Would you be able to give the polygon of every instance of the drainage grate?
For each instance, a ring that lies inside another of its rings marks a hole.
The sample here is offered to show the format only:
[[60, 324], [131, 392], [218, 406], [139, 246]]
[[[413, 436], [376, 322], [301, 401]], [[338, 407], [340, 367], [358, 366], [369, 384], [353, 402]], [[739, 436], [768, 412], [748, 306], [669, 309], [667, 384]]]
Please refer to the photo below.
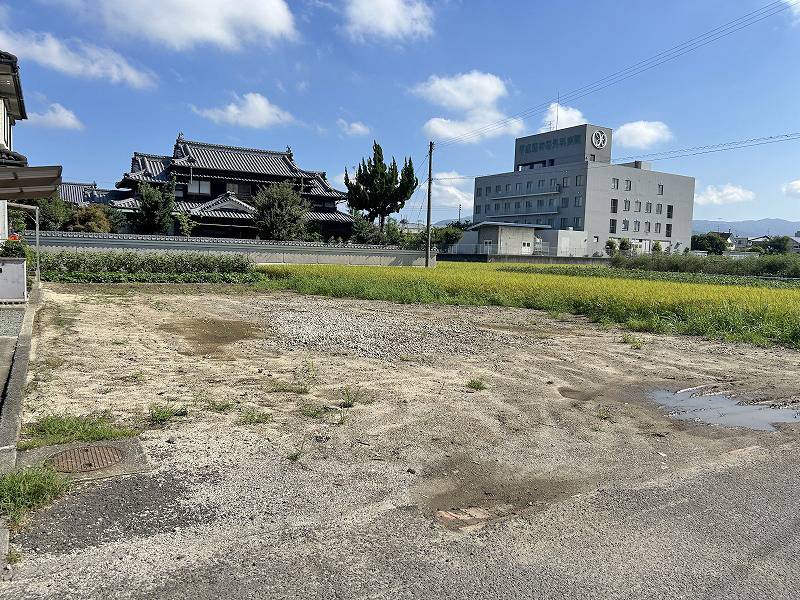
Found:
[[124, 451], [112, 446], [85, 446], [62, 451], [49, 457], [47, 461], [54, 469], [60, 472], [75, 473], [95, 471], [112, 466], [120, 462], [126, 456]]

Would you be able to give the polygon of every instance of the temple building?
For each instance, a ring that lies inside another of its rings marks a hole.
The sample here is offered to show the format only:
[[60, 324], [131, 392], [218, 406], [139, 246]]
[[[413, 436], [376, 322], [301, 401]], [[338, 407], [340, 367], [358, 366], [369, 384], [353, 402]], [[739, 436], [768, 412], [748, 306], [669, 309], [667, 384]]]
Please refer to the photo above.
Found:
[[337, 205], [346, 201], [346, 194], [331, 187], [324, 172], [303, 170], [296, 164], [291, 150], [277, 151], [228, 146], [188, 140], [179, 134], [171, 155], [158, 155], [135, 152], [131, 160], [131, 168], [116, 184], [116, 190], [100, 189], [94, 184], [66, 183], [61, 186], [61, 199], [77, 204], [102, 203], [127, 213], [135, 212], [139, 205], [137, 190], [143, 182], [160, 188], [175, 180], [175, 213], [186, 213], [197, 225], [192, 232], [193, 236], [252, 238], [257, 237], [252, 199], [262, 187], [287, 182], [311, 205], [306, 217], [324, 238], [338, 237], [347, 238], [351, 234], [353, 219], [350, 214], [338, 210]]

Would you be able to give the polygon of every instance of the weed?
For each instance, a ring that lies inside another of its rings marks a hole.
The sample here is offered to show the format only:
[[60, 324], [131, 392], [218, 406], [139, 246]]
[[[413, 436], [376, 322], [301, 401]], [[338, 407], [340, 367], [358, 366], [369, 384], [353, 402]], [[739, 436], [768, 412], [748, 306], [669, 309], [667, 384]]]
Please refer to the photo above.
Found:
[[368, 397], [362, 389], [345, 387], [338, 392], [341, 398], [337, 405], [341, 408], [351, 408], [358, 404], [366, 405], [374, 403], [374, 400]]
[[165, 424], [175, 417], [178, 416], [185, 416], [189, 413], [185, 407], [179, 407], [172, 404], [151, 403], [149, 406], [149, 421], [151, 425], [161, 425]]
[[113, 345], [122, 346], [127, 345], [128, 341], [126, 339], [116, 338], [111, 340]]
[[297, 462], [302, 457], [305, 443], [305, 439], [303, 439], [298, 449], [292, 452], [287, 455], [287, 459], [293, 462]]
[[234, 406], [234, 402], [227, 400], [219, 400], [207, 399], [205, 402], [206, 409], [211, 411], [220, 413], [224, 413], [228, 411]]
[[313, 360], [308, 359], [299, 367], [295, 371], [295, 377], [297, 381], [306, 383], [308, 384], [316, 382], [318, 378], [318, 370]]
[[608, 406], [600, 406], [597, 410], [597, 417], [601, 420], [607, 421], [611, 419], [611, 412]]
[[14, 470], [7, 474], [0, 476], [0, 514], [7, 516], [11, 525], [18, 525], [28, 513], [50, 503], [68, 491], [70, 482], [68, 478], [45, 465], [40, 465]]
[[632, 349], [639, 350], [642, 348], [643, 344], [642, 340], [635, 336], [629, 333], [624, 333], [622, 337], [622, 342], [630, 345]]
[[327, 407], [316, 405], [307, 404], [300, 407], [300, 411], [303, 416], [316, 419], [324, 416], [328, 411]]
[[6, 556], [6, 561], [8, 565], [12, 565], [17, 564], [21, 560], [22, 556], [21, 552], [14, 550], [9, 550]]
[[401, 355], [398, 357], [401, 362], [412, 362], [413, 359], [409, 356], [405, 355]]
[[47, 415], [35, 422], [24, 426], [23, 433], [26, 438], [18, 443], [18, 448], [21, 450], [80, 441], [88, 442], [133, 437], [139, 433], [136, 429], [115, 425], [109, 416], [80, 416], [64, 414], [62, 415]]
[[240, 425], [256, 425], [269, 422], [272, 420], [272, 415], [254, 408], [246, 408], [240, 415], [236, 422]]
[[481, 391], [487, 389], [486, 384], [482, 380], [478, 379], [470, 379], [466, 384], [467, 388], [476, 391]]
[[269, 382], [267, 392], [272, 393], [292, 393], [302, 395], [308, 394], [310, 392], [310, 388], [308, 384], [303, 382], [286, 382], [278, 380]]
[[123, 381], [134, 383], [143, 383], [146, 379], [145, 375], [142, 371], [138, 371], [131, 374], [127, 375], [123, 377]]

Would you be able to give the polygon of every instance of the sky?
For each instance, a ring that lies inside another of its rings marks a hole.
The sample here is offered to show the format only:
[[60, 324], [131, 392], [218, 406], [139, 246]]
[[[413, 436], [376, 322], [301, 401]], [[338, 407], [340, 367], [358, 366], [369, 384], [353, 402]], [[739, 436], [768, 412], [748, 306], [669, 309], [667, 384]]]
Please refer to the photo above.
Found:
[[[125, 0], [0, 0], [0, 49], [18, 54], [29, 119], [15, 126], [15, 147], [33, 165], [62, 164], [64, 181], [96, 181], [100, 187], [111, 187], [129, 167], [133, 151], [170, 155], [179, 131], [188, 139], [277, 150], [290, 146], [301, 168], [326, 171], [333, 185], [343, 190], [342, 173], [370, 154], [373, 139], [381, 144], [387, 157], [412, 158], [421, 183], [427, 176], [427, 144], [432, 139], [438, 143], [434, 152], [433, 221], [472, 213], [473, 176], [513, 170], [514, 138], [548, 129], [557, 111], [561, 127], [586, 122], [614, 128], [614, 157], [626, 157], [800, 131], [800, 0], [778, 0], [781, 12], [663, 64], [580, 97], [569, 93], [769, 4], [769, 0], [561, 0]], [[800, 220], [800, 140], [654, 162], [653, 169], [696, 177], [695, 218], [736, 220], [771, 217]], [[411, 221], [425, 219], [423, 185], [400, 214]]]

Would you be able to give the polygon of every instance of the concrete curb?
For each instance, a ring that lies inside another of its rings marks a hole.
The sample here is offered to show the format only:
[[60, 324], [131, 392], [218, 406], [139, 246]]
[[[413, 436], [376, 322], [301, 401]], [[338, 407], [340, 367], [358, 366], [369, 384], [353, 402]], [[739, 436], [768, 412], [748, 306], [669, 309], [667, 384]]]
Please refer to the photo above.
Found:
[[9, 374], [0, 402], [0, 474], [6, 473], [12, 470], [16, 464], [16, 447], [21, 425], [24, 389], [26, 382], [30, 351], [34, 316], [40, 305], [42, 293], [40, 284], [35, 284], [31, 291], [30, 297], [17, 341]]

